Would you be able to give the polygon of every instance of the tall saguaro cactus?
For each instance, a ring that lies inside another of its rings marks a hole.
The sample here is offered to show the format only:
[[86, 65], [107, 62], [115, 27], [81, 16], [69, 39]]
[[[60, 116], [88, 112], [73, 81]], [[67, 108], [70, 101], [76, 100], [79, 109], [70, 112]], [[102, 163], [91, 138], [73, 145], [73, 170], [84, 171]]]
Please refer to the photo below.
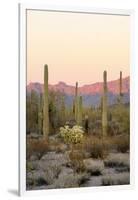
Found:
[[120, 75], [119, 84], [119, 103], [121, 104], [123, 100], [122, 97], [123, 99], [122, 86], [122, 71], [120, 71]]
[[82, 97], [81, 95], [78, 99], [78, 107], [77, 120], [77, 124], [81, 126], [82, 124]]
[[44, 65], [44, 101], [43, 116], [43, 132], [44, 138], [45, 136], [48, 140], [49, 130], [49, 108], [48, 93], [48, 65]]
[[43, 106], [42, 101], [42, 94], [40, 94], [38, 100], [38, 133], [41, 134], [42, 134], [42, 129], [43, 125], [42, 127], [43, 123], [43, 114], [42, 116], [43, 109], [42, 104]]
[[75, 113], [75, 99], [73, 99], [72, 106], [72, 111], [74, 115]]
[[65, 98], [63, 95], [61, 98], [61, 108], [60, 112], [61, 116], [61, 120], [62, 126], [64, 126], [66, 118], [66, 109], [65, 102]]
[[103, 137], [107, 136], [107, 73], [108, 72], [104, 71], [103, 76], [103, 82], [104, 80], [103, 85], [103, 105], [102, 108], [103, 106], [102, 111], [102, 125]]
[[78, 110], [78, 82], [76, 82], [75, 93], [75, 119], [77, 122]]
[[119, 85], [119, 89], [120, 97], [122, 97], [122, 71], [120, 71], [120, 76]]

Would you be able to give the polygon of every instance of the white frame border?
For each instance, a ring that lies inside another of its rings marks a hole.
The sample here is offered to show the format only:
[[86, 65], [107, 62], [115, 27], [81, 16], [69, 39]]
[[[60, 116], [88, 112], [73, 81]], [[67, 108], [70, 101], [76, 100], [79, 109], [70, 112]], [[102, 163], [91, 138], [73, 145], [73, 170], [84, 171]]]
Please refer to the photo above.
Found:
[[[134, 173], [135, 169], [134, 164], [134, 140], [135, 132], [134, 134], [135, 128], [134, 126], [135, 122], [134, 114], [135, 104], [134, 98], [135, 86], [135, 78], [134, 73], [135, 75], [134, 56], [134, 10], [118, 9], [98, 8], [94, 8], [89, 5], [82, 6], [78, 5], [59, 5], [46, 4], [42, 5], [36, 4], [19, 4], [19, 181], [19, 196], [25, 195], [30, 196], [35, 195], [40, 195], [44, 194], [47, 195], [51, 194], [52, 195], [60, 194], [61, 192], [67, 195], [71, 193], [89, 192], [100, 191], [108, 191], [109, 189], [114, 190], [134, 189]], [[131, 39], [130, 58], [130, 103], [131, 101], [130, 108], [130, 145], [131, 149], [130, 164], [130, 185], [116, 186], [112, 186], [106, 187], [108, 186], [93, 187], [66, 189], [55, 189], [43, 190], [27, 191], [26, 188], [26, 44], [26, 10], [30, 10], [28, 9], [34, 10], [57, 11], [71, 12], [80, 13], [103, 14], [116, 15], [125, 15], [131, 17], [131, 36], [130, 41]]]

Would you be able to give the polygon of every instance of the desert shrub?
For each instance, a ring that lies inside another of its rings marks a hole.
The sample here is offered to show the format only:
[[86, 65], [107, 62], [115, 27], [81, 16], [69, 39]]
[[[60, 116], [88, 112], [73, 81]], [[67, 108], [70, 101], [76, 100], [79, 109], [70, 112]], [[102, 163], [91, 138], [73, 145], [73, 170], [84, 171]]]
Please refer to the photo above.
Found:
[[117, 137], [116, 137], [114, 141], [117, 151], [122, 153], [126, 153], [129, 149], [130, 143], [130, 139], [129, 135], [121, 135]]
[[127, 167], [129, 171], [130, 166], [129, 168], [130, 165], [129, 160], [129, 154], [117, 153], [118, 154], [113, 153], [115, 154], [110, 154], [108, 158], [105, 160], [104, 161], [104, 165], [107, 167]]
[[55, 179], [57, 179], [59, 175], [61, 172], [61, 166], [59, 166], [55, 164], [55, 165], [48, 166], [44, 169], [42, 169], [42, 168], [38, 170], [39, 169], [35, 170], [33, 169], [32, 171], [28, 171], [27, 174], [27, 180], [29, 186], [29, 184], [31, 185], [33, 184], [35, 186], [50, 185], [54, 183]]
[[81, 126], [76, 126], [78, 125], [74, 126], [73, 127], [73, 128], [68, 127], [70, 126], [65, 126], [60, 128], [60, 135], [64, 140], [65, 143], [70, 144], [74, 144], [81, 143], [83, 141], [83, 137], [84, 131], [83, 131]]
[[47, 167], [49, 168], [45, 169], [44, 173], [45, 171], [45, 178], [48, 184], [53, 184], [53, 183], [60, 173], [61, 172], [61, 168], [60, 167], [55, 165], [56, 166]]
[[129, 150], [129, 135], [120, 135], [118, 136], [109, 136], [105, 138], [93, 136], [89, 136], [84, 138], [83, 143], [83, 147], [80, 147], [85, 151], [89, 152], [90, 153], [92, 158], [103, 158], [107, 157], [108, 154], [117, 150], [118, 152], [125, 153]]
[[78, 180], [79, 186], [80, 186], [86, 183], [90, 178], [90, 174], [84, 172], [84, 173], [79, 174], [79, 182]]
[[119, 104], [118, 106], [118, 104], [114, 106], [115, 107], [111, 109], [112, 114], [113, 118], [113, 120], [117, 125], [117, 127], [115, 129], [117, 128], [117, 132], [118, 136], [120, 134], [129, 134], [130, 132], [130, 115], [129, 106], [128, 106], [124, 104]]
[[71, 174], [67, 176], [60, 176], [60, 178], [55, 181], [54, 187], [57, 188], [66, 188], [79, 187], [78, 178], [78, 177], [72, 174]]
[[115, 170], [117, 173], [129, 172], [130, 170], [129, 166], [125, 166], [123, 167], [116, 167]]
[[86, 159], [85, 161], [84, 159], [85, 170], [89, 173], [94, 176], [97, 176], [102, 175], [104, 169], [104, 165], [103, 161], [99, 160]]
[[118, 173], [120, 174], [115, 174], [103, 176], [102, 179], [102, 185], [106, 186], [111, 185], [125, 185], [130, 183], [130, 174], [128, 173]]
[[27, 172], [30, 172], [35, 169], [35, 168], [32, 162], [30, 161], [29, 163], [27, 160], [26, 167]]
[[61, 177], [56, 180], [55, 181], [54, 186], [53, 184], [54, 188], [71, 188], [78, 187], [82, 184], [87, 181], [89, 177], [88, 176], [87, 174], [83, 173], [79, 174], [74, 174], [76, 175], [71, 174], [64, 176], [59, 176]]
[[28, 187], [29, 186], [33, 185], [34, 186], [47, 185], [47, 180], [45, 178], [45, 173], [43, 171], [39, 170], [34, 170], [32, 171], [28, 173], [27, 172], [26, 178]]
[[60, 153], [65, 152], [66, 148], [67, 150], [67, 145], [62, 143], [64, 142], [62, 141], [63, 142], [59, 141], [59, 139], [56, 140], [54, 140], [50, 141], [49, 139], [49, 151], [55, 151], [53, 152], [57, 151], [55, 152]]
[[85, 150], [90, 153], [92, 158], [103, 158], [105, 155], [105, 150], [102, 139], [101, 139], [97, 137], [91, 136], [93, 137], [86, 137], [83, 143], [83, 146], [84, 150]]
[[40, 177], [39, 177], [36, 182], [36, 186], [48, 185], [46, 184], [48, 184], [46, 180], [44, 179], [46, 178]]
[[69, 157], [71, 161], [71, 164], [74, 170], [74, 172], [82, 172], [86, 169], [85, 168], [83, 160], [83, 156], [82, 152], [75, 150], [73, 152], [72, 150], [69, 154]]
[[48, 152], [49, 146], [47, 140], [43, 139], [39, 140], [29, 140], [28, 144], [27, 145], [27, 158], [30, 158], [32, 154], [33, 155], [36, 155], [38, 157], [39, 161], [43, 155]]

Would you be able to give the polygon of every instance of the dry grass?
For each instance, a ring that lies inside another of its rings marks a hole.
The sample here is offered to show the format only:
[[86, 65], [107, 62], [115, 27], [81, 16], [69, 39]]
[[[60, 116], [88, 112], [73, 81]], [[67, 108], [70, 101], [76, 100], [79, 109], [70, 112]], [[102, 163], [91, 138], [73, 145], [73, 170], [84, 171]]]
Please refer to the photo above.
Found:
[[30, 139], [27, 144], [27, 157], [29, 160], [32, 155], [36, 155], [39, 160], [40, 160], [45, 153], [47, 153], [48, 149], [49, 149], [49, 145], [47, 140], [43, 139], [38, 140], [34, 140]]

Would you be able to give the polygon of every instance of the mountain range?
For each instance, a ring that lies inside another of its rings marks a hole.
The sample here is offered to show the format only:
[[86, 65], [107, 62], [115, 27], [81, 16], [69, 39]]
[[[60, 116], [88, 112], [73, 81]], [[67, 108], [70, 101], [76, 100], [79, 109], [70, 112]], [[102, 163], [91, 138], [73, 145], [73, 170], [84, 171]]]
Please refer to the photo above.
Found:
[[[99, 82], [91, 84], [80, 86], [82, 87], [78, 87], [78, 94], [82, 96], [84, 104], [87, 106], [97, 106], [99, 105], [102, 94], [103, 86], [103, 82]], [[66, 83], [61, 81], [55, 85], [49, 84], [49, 90], [54, 91], [59, 91], [64, 93], [65, 95], [65, 100], [67, 104], [68, 105], [72, 104], [72, 102], [75, 92], [75, 84], [74, 86], [66, 84]], [[109, 104], [113, 104], [116, 103], [119, 92], [119, 79], [111, 81], [110, 80], [107, 84], [108, 88], [108, 102]], [[123, 95], [124, 103], [128, 103], [129, 102], [130, 84], [130, 77], [126, 77], [122, 79], [122, 91]], [[43, 93], [43, 84], [38, 82], [32, 82], [27, 85], [27, 94], [29, 94], [32, 90], [39, 94], [42, 93]]]

